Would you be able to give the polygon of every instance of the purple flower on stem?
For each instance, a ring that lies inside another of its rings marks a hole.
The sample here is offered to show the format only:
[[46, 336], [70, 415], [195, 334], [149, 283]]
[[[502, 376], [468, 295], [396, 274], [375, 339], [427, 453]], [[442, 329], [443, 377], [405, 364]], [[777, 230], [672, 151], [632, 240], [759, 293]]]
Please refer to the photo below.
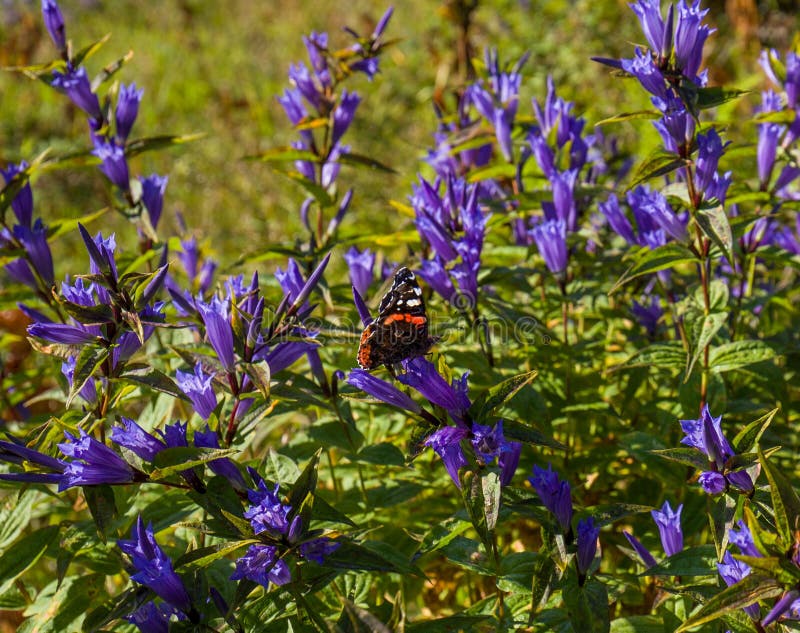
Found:
[[102, 113], [97, 95], [93, 93], [85, 68], [81, 66], [77, 69], [69, 70], [64, 74], [54, 70], [51, 85], [55, 88], [66, 94], [71, 101], [90, 116], [93, 121], [98, 122], [102, 120]]
[[746, 556], [757, 557], [762, 557], [761, 553], [755, 545], [752, 534], [744, 521], [740, 519], [737, 523], [738, 531], [732, 528], [728, 531], [730, 542], [737, 546], [742, 554]]
[[124, 484], [134, 482], [134, 472], [130, 465], [111, 449], [93, 438], [80, 428], [80, 436], [76, 437], [65, 431], [65, 436], [71, 441], [57, 444], [62, 453], [73, 459], [64, 469], [63, 476], [59, 484], [59, 492], [74, 486], [109, 484]]
[[146, 529], [140, 514], [136, 524], [133, 528], [131, 540], [118, 540], [117, 543], [121, 550], [130, 557], [133, 565], [137, 571], [130, 576], [132, 580], [149, 588], [166, 602], [187, 614], [193, 611], [191, 600], [180, 577], [175, 573], [171, 559], [165, 553], [157, 543], [153, 531], [152, 524], [148, 524]]
[[603, 214], [608, 222], [609, 226], [629, 244], [633, 244], [637, 243], [631, 223], [622, 211], [619, 204], [616, 194], [611, 194], [606, 201], [598, 204], [599, 209]]
[[[729, 551], [725, 551], [722, 562], [717, 563], [718, 572], [728, 586], [736, 584], [751, 573], [751, 567], [745, 563], [734, 558]], [[742, 608], [752, 619], [757, 620], [760, 615], [760, 609], [757, 603], [746, 606]]]
[[21, 243], [27, 254], [29, 263], [40, 277], [49, 287], [55, 283], [54, 276], [54, 269], [51, 251], [47, 239], [47, 228], [40, 219], [36, 219], [32, 227], [22, 224], [15, 225], [13, 229], [14, 237]]
[[66, 50], [66, 39], [64, 18], [56, 0], [42, 0], [41, 5], [43, 17], [46, 29], [56, 47], [60, 51]]
[[129, 172], [124, 147], [118, 145], [113, 141], [104, 141], [97, 138], [95, 141], [95, 148], [90, 152], [101, 160], [100, 169], [112, 183], [123, 191], [127, 191], [130, 185], [129, 180]]
[[723, 144], [722, 140], [716, 130], [712, 128], [707, 134], [697, 134], [698, 156], [696, 162], [695, 183], [698, 190], [704, 193], [706, 198], [712, 197], [706, 194], [711, 188], [714, 182], [714, 178], [717, 174], [717, 167], [720, 159], [726, 148], [729, 143]]
[[649, 92], [659, 98], [665, 98], [667, 95], [668, 86], [663, 74], [656, 65], [651, 55], [650, 51], [643, 51], [636, 46], [633, 59], [623, 59], [621, 63], [622, 69], [636, 77], [644, 88]]
[[394, 387], [394, 385], [375, 376], [363, 369], [356, 368], [350, 371], [347, 378], [347, 382], [355, 388], [360, 389], [376, 399], [401, 409], [417, 413], [421, 411], [420, 407], [405, 393]]
[[413, 388], [435, 405], [443, 407], [457, 423], [463, 423], [471, 403], [467, 394], [466, 373], [460, 379], [454, 379], [451, 386], [438, 372], [433, 364], [422, 356], [402, 362], [405, 372], [397, 377], [400, 382]]
[[375, 254], [367, 248], [360, 252], [356, 247], [351, 247], [344, 255], [345, 260], [349, 268], [349, 272], [351, 283], [357, 290], [361, 296], [365, 296], [373, 279], [373, 272], [376, 258]]
[[471, 444], [476, 457], [481, 464], [488, 465], [497, 458], [501, 473], [501, 485], [508, 485], [512, 479], [519, 461], [522, 446], [520, 443], [506, 440], [503, 431], [503, 424], [501, 419], [494, 427], [486, 426], [475, 423], [472, 426]]
[[[252, 504], [244, 513], [244, 518], [249, 520], [256, 535], [266, 531], [275, 536], [279, 537], [288, 535], [290, 531], [296, 531], [297, 527], [289, 524], [288, 517], [292, 509], [289, 505], [282, 504], [279, 497], [279, 485], [275, 484], [271, 491], [263, 480], [259, 477], [256, 490], [247, 490], [248, 498]], [[298, 515], [294, 521], [300, 520]]]
[[697, 0], [690, 4], [683, 0], [677, 4], [678, 10], [677, 23], [675, 29], [674, 47], [675, 59], [678, 68], [684, 76], [697, 81], [699, 68], [702, 61], [704, 44], [709, 35], [715, 30], [701, 23], [709, 9], [700, 10], [700, 0]]
[[421, 268], [415, 272], [438, 294], [450, 303], [454, 303], [457, 299], [457, 292], [455, 287], [445, 266], [446, 262], [437, 254], [432, 259], [422, 260], [420, 263]]
[[9, 441], [0, 440], [0, 461], [20, 465], [27, 461], [45, 469], [45, 473], [39, 470], [33, 471], [27, 469], [23, 472], [0, 473], [0, 480], [36, 483], [59, 483], [62, 478], [62, 474], [68, 463], [63, 460], [57, 459], [25, 446], [22, 442], [9, 435]]
[[167, 448], [167, 444], [146, 431], [132, 419], [124, 417], [120, 418], [122, 425], [112, 427], [111, 440], [120, 446], [124, 447], [131, 451], [144, 461], [148, 462], [152, 462], [156, 455]]
[[276, 587], [291, 582], [291, 573], [285, 562], [278, 558], [278, 551], [276, 547], [267, 545], [256, 544], [249, 547], [246, 554], [237, 560], [235, 572], [231, 575], [230, 580], [236, 580], [247, 579], [267, 587], [271, 581]]
[[462, 467], [467, 466], [467, 461], [460, 442], [469, 435], [469, 431], [461, 427], [445, 426], [432, 433], [424, 442], [425, 446], [431, 447], [441, 458], [449, 475], [457, 487], [461, 487], [459, 476], [459, 471]]
[[652, 97], [653, 104], [662, 114], [662, 118], [652, 123], [661, 136], [665, 147], [670, 152], [682, 154], [694, 136], [695, 130], [695, 121], [680, 98], [669, 94], [666, 98]]
[[308, 560], [312, 560], [318, 564], [323, 564], [326, 558], [340, 547], [340, 543], [326, 537], [322, 537], [300, 544], [299, 551], [301, 557]]
[[217, 401], [213, 386], [214, 373], [208, 374], [203, 370], [202, 363], [196, 362], [193, 372], [184, 372], [180, 370], [176, 370], [176, 381], [180, 389], [188, 396], [192, 403], [194, 410], [206, 421], [217, 406]]
[[159, 222], [163, 207], [163, 199], [168, 181], [168, 177], [155, 174], [146, 177], [139, 177], [142, 188], [142, 194], [141, 199], [148, 214], [151, 226], [155, 228]]
[[634, 535], [626, 531], [622, 532], [626, 538], [639, 556], [645, 567], [649, 569], [650, 567], [655, 566], [657, 562], [650, 552], [642, 544]]
[[336, 146], [343, 135], [351, 124], [358, 106], [361, 100], [360, 96], [354, 92], [349, 93], [344, 89], [341, 94], [339, 102], [333, 112], [333, 122], [331, 136], [331, 146]]
[[31, 228], [33, 215], [33, 196], [31, 186], [25, 171], [29, 166], [27, 162], [23, 160], [19, 164], [9, 163], [5, 169], [0, 169], [0, 173], [3, 177], [7, 186], [15, 177], [23, 178], [26, 180], [25, 184], [21, 187], [11, 203], [12, 208], [17, 219], [20, 225]]
[[665, 501], [660, 511], [654, 510], [650, 512], [658, 527], [663, 548], [667, 556], [671, 556], [683, 550], [683, 536], [680, 521], [680, 517], [683, 506], [682, 504], [678, 506], [677, 510], [673, 511], [668, 501]]
[[141, 633], [168, 633], [170, 620], [174, 614], [178, 620], [186, 619], [184, 615], [169, 605], [162, 603], [157, 605], [154, 601], [149, 601], [124, 618], [129, 622], [137, 626]]
[[40, 338], [56, 343], [72, 345], [79, 345], [96, 342], [98, 336], [80, 326], [50, 322], [52, 323], [32, 323], [27, 329], [29, 335]]
[[792, 589], [792, 590], [785, 592], [773, 607], [765, 618], [761, 621], [761, 625], [765, 628], [780, 618], [789, 611], [795, 607], [795, 603], [800, 597], [800, 590]]
[[576, 555], [578, 574], [585, 575], [590, 568], [593, 562], [597, 552], [597, 544], [600, 530], [600, 526], [595, 526], [593, 517], [589, 517], [578, 522], [577, 527], [577, 557]]
[[573, 512], [571, 497], [571, 489], [569, 483], [560, 479], [557, 473], [553, 470], [549, 463], [546, 471], [535, 464], [533, 470], [533, 476], [528, 480], [542, 501], [543, 505], [555, 516], [563, 532], [568, 533], [571, 528], [571, 523]]
[[727, 486], [726, 478], [720, 473], [713, 471], [707, 471], [700, 474], [698, 482], [706, 493], [711, 495], [715, 495], [723, 493]]
[[548, 269], [554, 274], [558, 275], [566, 269], [568, 256], [566, 240], [566, 221], [560, 220], [544, 220], [535, 225], [529, 232], [545, 262]]
[[671, 46], [672, 12], [670, 14], [666, 25], [661, 13], [661, 0], [638, 0], [630, 6], [639, 20], [643, 32], [650, 48], [654, 52], [665, 58], [669, 55]]
[[235, 362], [233, 333], [230, 321], [230, 309], [228, 300], [213, 296], [209, 302], [196, 301], [198, 310], [206, 328], [206, 335], [224, 369], [229, 373], [233, 371]]
[[116, 127], [116, 137], [122, 144], [126, 141], [138, 114], [140, 104], [144, 91], [143, 89], [137, 90], [134, 82], [128, 86], [121, 84], [115, 113]]

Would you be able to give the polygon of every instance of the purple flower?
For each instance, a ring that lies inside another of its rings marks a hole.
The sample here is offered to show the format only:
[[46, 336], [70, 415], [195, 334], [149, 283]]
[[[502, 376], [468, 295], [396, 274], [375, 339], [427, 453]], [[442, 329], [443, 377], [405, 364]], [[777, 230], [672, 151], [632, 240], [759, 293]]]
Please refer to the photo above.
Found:
[[629, 5], [639, 20], [642, 29], [649, 46], [651, 50], [657, 53], [663, 58], [668, 56], [671, 44], [671, 27], [672, 15], [669, 16], [669, 25], [666, 25], [661, 14], [661, 0], [637, 0], [636, 3]]
[[659, 321], [663, 318], [664, 312], [659, 298], [656, 294], [649, 297], [642, 297], [642, 304], [634, 299], [631, 306], [630, 312], [645, 329], [651, 338], [655, 336]]
[[112, 183], [123, 191], [127, 191], [130, 185], [129, 180], [129, 172], [124, 147], [118, 145], [113, 141], [103, 141], [98, 138], [95, 141], [95, 146], [91, 153], [101, 160], [100, 169]]
[[2, 174], [6, 184], [8, 184], [17, 176], [26, 180], [25, 184], [22, 186], [12, 201], [11, 205], [19, 224], [26, 227], [31, 227], [33, 214], [33, 195], [29, 180], [25, 171], [29, 166], [27, 162], [23, 160], [19, 164], [9, 163], [5, 169], [0, 169], [0, 174]]
[[146, 177], [138, 177], [141, 183], [142, 191], [141, 199], [148, 214], [151, 226], [155, 228], [159, 222], [163, 207], [163, 199], [168, 181], [168, 177], [155, 174]]
[[[680, 443], [696, 448], [705, 454], [718, 472], [724, 472], [728, 460], [736, 454], [723, 433], [721, 427], [722, 415], [714, 419], [706, 405], [701, 413], [701, 417], [696, 420], [681, 420], [680, 423], [685, 436]], [[753, 482], [748, 473], [743, 470], [725, 473], [725, 478], [736, 487], [746, 492], [753, 491]]]
[[356, 286], [351, 286], [354, 302], [362, 324], [365, 327], [374, 320], [367, 306], [362, 297], [355, 287]]
[[54, 269], [51, 251], [47, 239], [47, 228], [40, 219], [36, 219], [32, 227], [22, 224], [15, 225], [13, 229], [14, 236], [22, 245], [28, 256], [28, 260], [43, 281], [49, 286], [54, 285]]
[[121, 84], [115, 113], [116, 127], [116, 137], [122, 144], [126, 141], [138, 114], [139, 107], [144, 91], [143, 89], [137, 90], [134, 82], [128, 86]]
[[709, 9], [700, 10], [700, 0], [689, 5], [685, 0], [679, 0], [677, 22], [675, 29], [675, 45], [674, 49], [676, 64], [684, 76], [692, 79], [696, 79], [702, 59], [705, 40], [715, 30], [701, 23]]
[[650, 246], [647, 235], [658, 231], [662, 231], [671, 237], [680, 241], [686, 238], [686, 220], [676, 215], [663, 195], [655, 190], [651, 191], [648, 186], [644, 185], [628, 192], [627, 200], [633, 211], [639, 231], [640, 237], [639, 243]]
[[421, 268], [415, 272], [438, 294], [450, 303], [454, 303], [457, 299], [457, 293], [449, 274], [445, 266], [446, 262], [439, 255], [435, 255], [432, 259], [422, 260], [420, 263]]
[[355, 388], [360, 389], [376, 399], [401, 409], [417, 413], [421, 411], [420, 407], [406, 394], [395, 387], [390, 383], [381, 379], [362, 369], [357, 368], [350, 371], [347, 378], [347, 382]]
[[784, 614], [795, 606], [795, 602], [800, 598], [800, 590], [792, 589], [792, 590], [785, 592], [770, 611], [766, 617], [761, 621], [761, 625], [765, 628], [783, 616]]
[[[227, 479], [237, 490], [244, 491], [247, 489], [246, 483], [241, 473], [234, 463], [228, 458], [218, 458], [207, 463], [212, 472]], [[219, 439], [218, 435], [206, 425], [204, 432], [197, 431], [194, 435], [194, 445], [198, 447], [220, 449]]]
[[715, 495], [723, 493], [727, 486], [726, 478], [720, 473], [713, 471], [707, 471], [700, 474], [698, 482], [707, 494]]
[[215, 374], [209, 374], [205, 373], [201, 363], [197, 362], [194, 367], [194, 372], [184, 372], [180, 370], [176, 370], [176, 381], [180, 389], [189, 397], [196, 412], [205, 420], [207, 420], [218, 404], [213, 387], [213, 381]]
[[566, 269], [568, 257], [566, 239], [566, 221], [560, 220], [544, 220], [535, 225], [529, 232], [545, 262], [548, 269], [554, 274], [562, 273]]
[[466, 372], [460, 380], [454, 379], [452, 386], [438, 373], [433, 363], [422, 357], [417, 357], [403, 362], [405, 373], [399, 375], [398, 380], [402, 383], [412, 387], [432, 403], [444, 408], [457, 423], [463, 423], [467, 410], [471, 404], [467, 394], [466, 377]]
[[665, 501], [660, 511], [654, 510], [650, 512], [658, 527], [663, 548], [667, 556], [671, 556], [683, 550], [683, 536], [680, 521], [680, 517], [683, 505], [679, 505], [677, 510], [673, 511], [668, 501]]
[[32, 336], [40, 338], [56, 343], [72, 345], [78, 345], [95, 342], [98, 339], [96, 335], [82, 327], [67, 324], [55, 323], [34, 323], [27, 327], [28, 333]]
[[79, 231], [90, 258], [90, 269], [93, 274], [101, 274], [112, 280], [117, 281], [118, 277], [117, 269], [114, 255], [116, 247], [115, 234], [111, 234], [108, 238], [104, 239], [100, 231], [93, 239], [82, 224], [78, 224]]
[[299, 548], [300, 556], [308, 560], [312, 560], [318, 564], [323, 564], [325, 559], [331, 554], [339, 548], [341, 544], [327, 537], [323, 537], [302, 543]]
[[124, 618], [129, 622], [137, 626], [141, 633], [168, 633], [170, 620], [173, 615], [177, 616], [178, 621], [186, 617], [169, 605], [162, 603], [157, 605], [154, 601], [149, 601]]
[[120, 418], [122, 425], [112, 427], [111, 440], [117, 444], [130, 450], [140, 458], [147, 462], [152, 462], [156, 455], [168, 447], [164, 442], [146, 431], [132, 419], [123, 416]]
[[278, 586], [286, 584], [291, 581], [291, 574], [289, 568], [283, 560], [278, 558], [278, 551], [276, 547], [267, 545], [256, 544], [249, 547], [246, 554], [237, 560], [235, 572], [231, 575], [230, 580], [236, 580], [247, 579], [267, 587], [270, 582]]
[[53, 78], [51, 84], [53, 87], [65, 93], [74, 104], [85, 112], [96, 122], [102, 121], [102, 113], [97, 95], [93, 93], [85, 68], [81, 66], [77, 69], [70, 69], [67, 73], [63, 74], [57, 71], [53, 71]]
[[732, 528], [728, 531], [730, 542], [737, 546], [742, 554], [746, 556], [757, 557], [762, 557], [761, 553], [755, 545], [751, 532], [743, 520], [740, 519], [737, 523], [738, 531]]
[[649, 51], [643, 51], [636, 47], [634, 52], [635, 56], [633, 59], [623, 59], [621, 63], [622, 69], [636, 77], [644, 88], [649, 92], [657, 97], [664, 98], [667, 96], [667, 83], [662, 72], [656, 65]]
[[635, 244], [637, 241], [634, 235], [632, 225], [621, 209], [616, 194], [611, 194], [606, 201], [598, 204], [599, 209], [603, 214], [608, 222], [609, 226], [629, 244]]
[[691, 142], [695, 132], [695, 122], [682, 100], [670, 93], [666, 98], [653, 97], [652, 102], [662, 114], [662, 118], [652, 123], [661, 136], [665, 147], [669, 151], [675, 153], [681, 153], [686, 146]]
[[28, 468], [23, 472], [0, 473], [0, 480], [28, 482], [35, 483], [59, 483], [62, 478], [62, 474], [68, 463], [63, 460], [57, 459], [28, 447], [12, 436], [8, 435], [10, 441], [0, 440], [0, 461], [20, 465], [24, 462], [28, 462], [44, 468], [46, 472], [28, 470]]
[[59, 51], [64, 51], [66, 47], [65, 25], [63, 16], [59, 7], [55, 0], [42, 0], [41, 4], [43, 17], [46, 28], [54, 44]]
[[333, 112], [333, 124], [331, 134], [331, 146], [336, 146], [343, 135], [350, 125], [354, 117], [357, 108], [361, 100], [360, 96], [354, 92], [349, 93], [343, 89], [339, 102]]
[[501, 474], [501, 485], [508, 485], [512, 479], [519, 461], [522, 446], [520, 443], [506, 440], [503, 431], [503, 424], [501, 419], [494, 427], [486, 426], [475, 423], [472, 426], [471, 444], [476, 457], [480, 463], [487, 465], [497, 458]]
[[[97, 392], [94, 380], [90, 378], [80, 389], [79, 394], [86, 402], [92, 405], [96, 403], [97, 399]], [[70, 356], [66, 361], [62, 363], [61, 370], [68, 382], [70, 389], [72, 389], [74, 377], [74, 373], [76, 364], [76, 360], [74, 356]]]
[[535, 464], [533, 470], [533, 476], [528, 480], [542, 501], [543, 505], [555, 516], [563, 532], [568, 533], [571, 528], [571, 523], [573, 512], [571, 497], [571, 489], [569, 483], [560, 479], [557, 474], [549, 463], [546, 471]]
[[224, 369], [229, 373], [233, 371], [235, 362], [233, 333], [230, 322], [229, 301], [221, 299], [215, 295], [209, 302], [195, 301], [206, 329], [206, 335]]
[[160, 547], [156, 541], [151, 523], [145, 528], [141, 515], [139, 515], [136, 524], [133, 528], [131, 540], [118, 540], [117, 543], [121, 550], [130, 557], [133, 565], [137, 571], [130, 576], [132, 580], [149, 588], [166, 602], [185, 613], [193, 611], [191, 600], [181, 579], [175, 572], [171, 560]]
[[593, 562], [597, 552], [597, 545], [600, 529], [600, 527], [594, 525], [594, 520], [591, 516], [586, 519], [579, 521], [577, 525], [577, 566], [579, 574], [585, 575], [590, 568]]
[[351, 247], [344, 255], [345, 260], [349, 268], [349, 272], [351, 283], [357, 290], [362, 297], [366, 294], [373, 278], [373, 271], [376, 257], [374, 253], [367, 248], [360, 252], [356, 247]]
[[461, 487], [459, 476], [459, 471], [462, 467], [467, 466], [467, 461], [460, 442], [469, 435], [469, 431], [461, 427], [445, 426], [432, 433], [424, 442], [425, 446], [431, 447], [441, 458], [449, 475], [457, 487]]
[[626, 531], [622, 532], [641, 559], [646, 568], [649, 568], [656, 565], [657, 562], [650, 552], [642, 544], [634, 535]]
[[311, 65], [314, 72], [321, 85], [326, 88], [330, 87], [332, 84], [327, 62], [323, 52], [327, 51], [328, 43], [328, 37], [327, 33], [321, 33], [313, 32], [307, 37], [303, 37], [303, 41], [306, 47]]
[[712, 197], [707, 195], [713, 184], [717, 171], [718, 162], [729, 142], [724, 144], [716, 130], [712, 128], [707, 134], [697, 134], [698, 156], [696, 162], [695, 183], [698, 190], [704, 193], [706, 198]]
[[109, 484], [124, 484], [134, 481], [134, 472], [130, 465], [111, 449], [93, 438], [80, 428], [80, 436], [76, 437], [65, 431], [65, 435], [70, 442], [59, 443], [58, 446], [62, 453], [73, 459], [64, 470], [62, 479], [59, 483], [59, 492], [74, 486]]
[[[734, 585], [750, 574], [752, 568], [745, 563], [734, 558], [729, 551], [725, 551], [722, 562], [717, 563], [718, 571], [728, 587]], [[760, 609], [757, 603], [744, 607], [744, 610], [752, 619], [757, 620], [760, 615]]]
[[266, 531], [275, 536], [286, 536], [291, 528], [288, 517], [292, 509], [289, 505], [282, 504], [279, 498], [279, 486], [276, 482], [273, 490], [268, 489], [265, 482], [259, 478], [256, 490], [247, 490], [248, 498], [252, 505], [245, 511], [243, 516], [250, 521], [256, 535]]

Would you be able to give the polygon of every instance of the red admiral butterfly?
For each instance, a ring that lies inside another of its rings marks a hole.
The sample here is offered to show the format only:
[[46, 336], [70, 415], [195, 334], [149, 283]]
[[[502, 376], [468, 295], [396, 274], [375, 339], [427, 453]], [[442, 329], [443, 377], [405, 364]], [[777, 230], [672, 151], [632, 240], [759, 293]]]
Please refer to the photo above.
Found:
[[370, 370], [382, 365], [392, 365], [406, 359], [424, 355], [437, 340], [429, 336], [426, 312], [420, 288], [413, 273], [404, 266], [395, 273], [392, 286], [380, 302], [378, 317], [365, 328], [362, 334], [357, 355], [357, 360], [361, 368]]

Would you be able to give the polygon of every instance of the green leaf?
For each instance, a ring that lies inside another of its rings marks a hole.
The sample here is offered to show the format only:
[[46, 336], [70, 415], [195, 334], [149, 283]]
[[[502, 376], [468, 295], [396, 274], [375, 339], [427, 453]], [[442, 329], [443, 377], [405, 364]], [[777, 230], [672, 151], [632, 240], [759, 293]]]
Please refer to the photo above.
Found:
[[324, 560], [324, 566], [340, 569], [405, 573], [420, 577], [424, 576], [417, 567], [409, 563], [405, 557], [395, 550], [387, 543], [370, 542], [359, 544], [347, 540], [339, 539], [340, 546]]
[[94, 55], [109, 39], [112, 34], [108, 33], [98, 40], [85, 47], [73, 55], [72, 63], [75, 68], [79, 67], [84, 61]]
[[421, 555], [435, 551], [446, 546], [471, 527], [471, 523], [455, 517], [447, 518], [444, 522], [433, 527], [430, 531], [426, 533], [419, 547], [418, 553]]
[[750, 423], [740, 431], [733, 439], [732, 443], [735, 450], [738, 453], [750, 451], [755, 447], [779, 410], [779, 408], [776, 408]]
[[32, 513], [33, 505], [41, 499], [41, 494], [29, 490], [25, 495], [6, 496], [3, 500], [3, 505], [0, 511], [0, 553], [6, 550], [8, 545], [16, 539], [27, 525]]
[[85, 226], [100, 218], [111, 209], [109, 206], [96, 211], [76, 218], [67, 219], [56, 222], [52, 224], [48, 233], [50, 239], [54, 239], [63, 235], [74, 233], [77, 229], [79, 224]]
[[114, 322], [114, 318], [110, 305], [102, 304], [95, 306], [86, 306], [68, 301], [60, 297], [58, 303], [68, 314], [84, 325], [97, 325]]
[[289, 146], [272, 147], [262, 153], [245, 156], [243, 160], [255, 160], [267, 162], [293, 162], [299, 160], [307, 161], [317, 163], [319, 157], [311, 151], [296, 149]]
[[798, 519], [800, 519], [800, 500], [791, 482], [782, 472], [775, 468], [763, 453], [760, 447], [757, 447], [760, 462], [769, 483], [776, 526], [784, 546], [788, 548], [794, 541], [793, 536], [794, 530], [798, 525]]
[[712, 339], [727, 320], [728, 314], [725, 312], [715, 312], [703, 316], [692, 323], [691, 331], [692, 349], [691, 355], [687, 359], [684, 382], [688, 382], [691, 373], [696, 362], [704, 352], [706, 346], [709, 345]]
[[334, 200], [323, 187], [314, 182], [309, 180], [298, 172], [292, 171], [287, 171], [275, 170], [298, 184], [324, 208], [331, 208], [334, 204]]
[[661, 113], [655, 110], [639, 110], [641, 111], [636, 111], [618, 114], [599, 121], [594, 125], [598, 126], [624, 122], [631, 120], [645, 119], [652, 120], [662, 117]]
[[567, 583], [562, 592], [562, 597], [568, 612], [568, 616], [574, 630], [589, 633], [607, 633], [610, 629], [608, 602], [608, 593], [605, 585], [594, 579], [590, 579], [582, 586], [578, 585], [574, 573], [569, 573]]
[[650, 179], [666, 175], [678, 169], [687, 165], [687, 161], [671, 153], [661, 150], [656, 150], [641, 163], [630, 185], [630, 189], [634, 188], [638, 185]]
[[643, 248], [638, 254], [634, 262], [629, 268], [616, 282], [608, 294], [611, 295], [628, 282], [640, 276], [672, 268], [680, 264], [697, 262], [697, 259], [687, 247], [671, 242], [653, 249]]
[[723, 255], [729, 262], [733, 262], [732, 247], [733, 249], [733, 237], [730, 224], [722, 204], [717, 204], [713, 206], [703, 206], [696, 211], [694, 218], [704, 234], [721, 250]]
[[503, 431], [505, 438], [537, 446], [546, 446], [558, 450], [566, 450], [567, 447], [553, 438], [542, 433], [534, 427], [516, 420], [504, 418], [503, 423]]
[[118, 380], [131, 383], [158, 391], [183, 400], [188, 402], [189, 398], [182, 392], [172, 378], [155, 368], [148, 365], [140, 364], [131, 364], [126, 366], [125, 370], [119, 375]]
[[113, 488], [109, 485], [100, 485], [98, 486], [83, 486], [83, 493], [95, 524], [99, 536], [105, 542], [107, 533], [114, 520], [118, 515]]
[[178, 472], [192, 468], [223, 457], [229, 457], [239, 452], [237, 448], [219, 449], [195, 447], [173, 447], [160, 451], [153, 459], [154, 470], [149, 474], [150, 480], [160, 480]]
[[461, 491], [467, 513], [474, 528], [480, 537], [487, 551], [492, 551], [492, 539], [491, 534], [494, 529], [499, 511], [501, 488], [498, 473], [490, 471], [478, 474], [468, 470], [463, 470], [461, 476]]
[[634, 615], [636, 616], [621, 617], [616, 619], [611, 622], [610, 633], [664, 633], [666, 629], [664, 623], [660, 617], [653, 615]]
[[15, 579], [38, 562], [49, 546], [57, 539], [60, 527], [55, 525], [40, 529], [21, 538], [0, 557], [0, 595], [5, 594], [13, 584]]
[[207, 567], [213, 562], [249, 545], [259, 543], [259, 539], [246, 539], [244, 540], [221, 543], [199, 548], [183, 555], [175, 560], [175, 568], [185, 567], [200, 568]]
[[298, 508], [308, 495], [312, 494], [316, 489], [318, 478], [318, 474], [319, 458], [323, 448], [319, 448], [314, 454], [300, 475], [295, 481], [288, 495], [288, 504], [293, 508]]
[[75, 364], [72, 383], [67, 399], [66, 407], [70, 406], [72, 401], [109, 355], [108, 349], [106, 348], [93, 345], [85, 345], [81, 350], [76, 359]]
[[386, 466], [403, 466], [405, 463], [405, 456], [399, 448], [393, 444], [388, 442], [383, 442], [366, 446], [359, 451], [357, 455], [358, 461]]
[[709, 466], [708, 458], [701, 452], [694, 448], [682, 447], [669, 449], [653, 450], [650, 452], [663, 458], [690, 466], [699, 470], [706, 470]]
[[471, 418], [479, 424], [484, 424], [485, 420], [510, 400], [524, 387], [532, 382], [536, 377], [538, 372], [534, 370], [513, 376], [479, 394], [475, 399], [469, 411]]
[[513, 179], [516, 175], [517, 165], [506, 163], [494, 164], [470, 171], [467, 182], [474, 183], [492, 179]]
[[104, 67], [98, 75], [92, 80], [91, 87], [93, 92], [96, 92], [102, 85], [110, 80], [125, 64], [132, 59], [134, 54], [132, 50], [120, 58]]
[[337, 161], [346, 164], [367, 167], [374, 170], [381, 171], [385, 173], [395, 174], [397, 171], [381, 162], [373, 158], [356, 153], [342, 153]]
[[540, 604], [546, 600], [547, 596], [551, 593], [556, 571], [554, 558], [546, 551], [540, 551], [539, 556], [534, 566], [532, 580], [531, 591], [532, 595], [530, 603], [536, 611]]
[[712, 545], [702, 545], [685, 549], [665, 559], [656, 565], [643, 572], [642, 576], [717, 576], [718, 572], [716, 565], [717, 561], [716, 548]]
[[195, 141], [204, 137], [206, 133], [196, 133], [187, 135], [165, 135], [143, 138], [132, 141], [127, 144], [125, 150], [126, 157], [131, 157], [144, 152], [149, 151], [158, 150], [169, 147]]
[[243, 367], [248, 376], [252, 379], [253, 383], [259, 391], [265, 400], [269, 400], [270, 396], [270, 386], [271, 376], [269, 364], [266, 360], [254, 363], [244, 363]]
[[767, 343], [757, 340], [741, 340], [723, 344], [711, 350], [709, 364], [714, 371], [720, 373], [740, 369], [749, 365], [771, 359], [775, 356], [775, 352]]
[[782, 590], [773, 579], [763, 577], [757, 574], [750, 574], [735, 584], [728, 587], [709, 600], [693, 615], [680, 625], [674, 633], [680, 633], [716, 619], [728, 612], [740, 609], [760, 600], [766, 600], [781, 594]]
[[717, 107], [732, 100], [737, 99], [751, 92], [747, 90], [741, 90], [714, 86], [710, 87], [698, 88], [696, 92], [697, 99], [695, 104], [697, 109], [702, 110]]
[[670, 342], [666, 343], [655, 343], [637, 352], [622, 364], [612, 367], [612, 371], [641, 367], [655, 367], [667, 369], [681, 369], [685, 367], [686, 359], [686, 353], [680, 342]]

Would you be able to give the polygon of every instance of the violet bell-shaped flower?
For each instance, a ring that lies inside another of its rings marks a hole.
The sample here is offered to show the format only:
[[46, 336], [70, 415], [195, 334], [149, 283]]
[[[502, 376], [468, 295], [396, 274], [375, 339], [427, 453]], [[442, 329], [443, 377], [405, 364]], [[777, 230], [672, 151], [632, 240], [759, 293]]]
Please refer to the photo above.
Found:
[[533, 476], [528, 479], [545, 507], [555, 516], [562, 532], [566, 534], [570, 531], [573, 512], [571, 497], [571, 488], [568, 482], [560, 479], [559, 475], [553, 470], [549, 463], [547, 470], [541, 468], [536, 464], [533, 469]]
[[109, 447], [90, 436], [81, 428], [78, 438], [65, 431], [65, 437], [71, 441], [58, 444], [59, 448], [64, 455], [72, 458], [64, 470], [62, 479], [59, 483], [59, 492], [74, 486], [132, 483], [135, 479], [135, 473], [131, 466]]
[[650, 512], [659, 530], [662, 546], [667, 556], [671, 556], [683, 550], [683, 535], [681, 525], [681, 512], [684, 505], [680, 505], [673, 511], [668, 501], [665, 501], [660, 511], [656, 509]]

